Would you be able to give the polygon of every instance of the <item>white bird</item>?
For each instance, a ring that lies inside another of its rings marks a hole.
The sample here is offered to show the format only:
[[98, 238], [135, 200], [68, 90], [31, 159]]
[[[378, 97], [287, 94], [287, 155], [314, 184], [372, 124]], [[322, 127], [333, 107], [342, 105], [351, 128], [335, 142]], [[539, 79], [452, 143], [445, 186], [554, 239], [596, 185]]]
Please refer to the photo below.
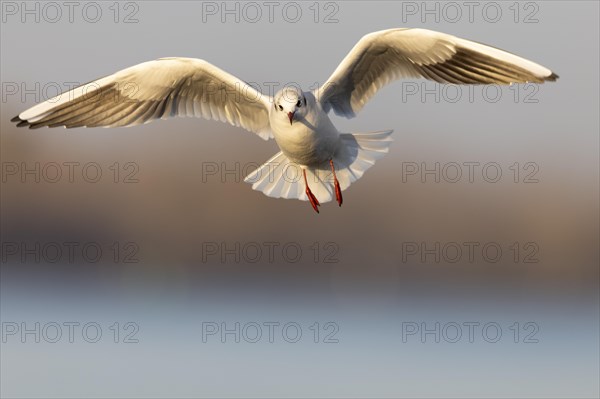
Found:
[[341, 207], [343, 192], [380, 158], [388, 152], [392, 131], [347, 134], [338, 132], [328, 116], [329, 111], [348, 118], [354, 117], [382, 86], [401, 78], [426, 78], [440, 83], [463, 84], [503, 84], [554, 81], [559, 77], [547, 68], [502, 50], [442, 33], [423, 29], [398, 28], [366, 34], [354, 47], [324, 84], [316, 90], [306, 92], [287, 86], [271, 97], [256, 90], [248, 84], [201, 59], [183, 58], [164, 58], [139, 64], [81, 86], [26, 110], [11, 120], [29, 128], [50, 127], [111, 127], [136, 125], [175, 116], [192, 116], [223, 121], [255, 133], [264, 139], [274, 138], [281, 151], [247, 177], [244, 181], [253, 183], [252, 187], [271, 197], [308, 200], [317, 213], [321, 204], [335, 198]]

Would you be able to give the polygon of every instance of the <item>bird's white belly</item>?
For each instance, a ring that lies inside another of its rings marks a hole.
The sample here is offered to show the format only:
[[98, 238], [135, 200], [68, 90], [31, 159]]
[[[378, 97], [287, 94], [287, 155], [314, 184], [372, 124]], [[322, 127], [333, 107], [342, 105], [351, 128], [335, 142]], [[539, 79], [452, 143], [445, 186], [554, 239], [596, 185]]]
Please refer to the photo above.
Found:
[[332, 158], [340, 144], [339, 132], [335, 128], [326, 115], [324, 115], [327, 120], [320, 118], [316, 118], [312, 121], [303, 118], [299, 120], [295, 120], [292, 124], [273, 121], [272, 128], [276, 142], [282, 151], [291, 161], [304, 165], [315, 165], [320, 164]]

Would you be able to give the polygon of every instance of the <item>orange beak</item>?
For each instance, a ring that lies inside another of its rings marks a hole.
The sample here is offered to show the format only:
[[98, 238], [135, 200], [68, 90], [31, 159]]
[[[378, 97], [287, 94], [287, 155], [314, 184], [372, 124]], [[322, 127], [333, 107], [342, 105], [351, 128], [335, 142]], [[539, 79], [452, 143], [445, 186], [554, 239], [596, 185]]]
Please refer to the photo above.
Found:
[[290, 121], [290, 125], [292, 125], [293, 119], [295, 112], [288, 112], [287, 115]]

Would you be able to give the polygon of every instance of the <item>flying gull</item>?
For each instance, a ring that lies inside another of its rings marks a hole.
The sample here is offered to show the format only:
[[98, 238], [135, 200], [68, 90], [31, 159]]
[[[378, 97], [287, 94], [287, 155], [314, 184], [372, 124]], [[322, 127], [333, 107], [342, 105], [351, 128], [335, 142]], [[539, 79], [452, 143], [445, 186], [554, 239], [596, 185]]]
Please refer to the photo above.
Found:
[[281, 151], [244, 179], [269, 197], [308, 200], [318, 214], [320, 204], [336, 199], [340, 207], [343, 201], [342, 193], [389, 150], [391, 130], [366, 133], [340, 133], [327, 115], [330, 111], [347, 118], [353, 118], [381, 87], [393, 81], [405, 78], [422, 78], [448, 84], [502, 84], [555, 81], [559, 76], [543, 66], [499, 49], [439, 32], [422, 29], [400, 28], [370, 33], [362, 37], [325, 83], [314, 91], [303, 91], [295, 87], [285, 87], [272, 97], [264, 94], [238, 78], [201, 59], [170, 57], [142, 63], [78, 87], [28, 109], [11, 120], [21, 127], [116, 127], [137, 125], [176, 116], [191, 116], [223, 121], [255, 133], [265, 140], [274, 138]]

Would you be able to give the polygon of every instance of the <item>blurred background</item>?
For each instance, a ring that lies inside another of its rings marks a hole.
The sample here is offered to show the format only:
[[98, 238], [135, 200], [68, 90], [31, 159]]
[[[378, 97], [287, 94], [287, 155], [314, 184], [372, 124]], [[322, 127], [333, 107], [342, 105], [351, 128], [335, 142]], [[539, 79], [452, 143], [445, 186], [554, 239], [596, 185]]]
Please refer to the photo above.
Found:
[[[70, 11], [64, 3], [2, 2], [1, 37], [1, 235], [0, 316], [2, 323], [0, 394], [8, 397], [599, 397], [598, 143], [599, 119], [598, 2], [563, 1], [474, 3], [412, 2], [276, 2], [272, 10], [262, 3], [164, 1], [79, 3]], [[339, 129], [350, 133], [394, 128], [392, 151], [344, 193], [344, 205], [325, 204], [317, 216], [306, 202], [270, 199], [241, 180], [278, 151], [275, 143], [218, 122], [183, 118], [123, 129], [17, 129], [11, 117], [77, 83], [84, 83], [143, 61], [170, 56], [200, 57], [268, 92], [293, 81], [307, 90], [324, 81], [361, 36], [372, 31], [403, 26], [430, 28], [498, 47], [542, 64], [561, 76], [557, 83], [486, 89], [443, 87], [417, 80], [388, 85], [351, 121], [332, 116]]]

